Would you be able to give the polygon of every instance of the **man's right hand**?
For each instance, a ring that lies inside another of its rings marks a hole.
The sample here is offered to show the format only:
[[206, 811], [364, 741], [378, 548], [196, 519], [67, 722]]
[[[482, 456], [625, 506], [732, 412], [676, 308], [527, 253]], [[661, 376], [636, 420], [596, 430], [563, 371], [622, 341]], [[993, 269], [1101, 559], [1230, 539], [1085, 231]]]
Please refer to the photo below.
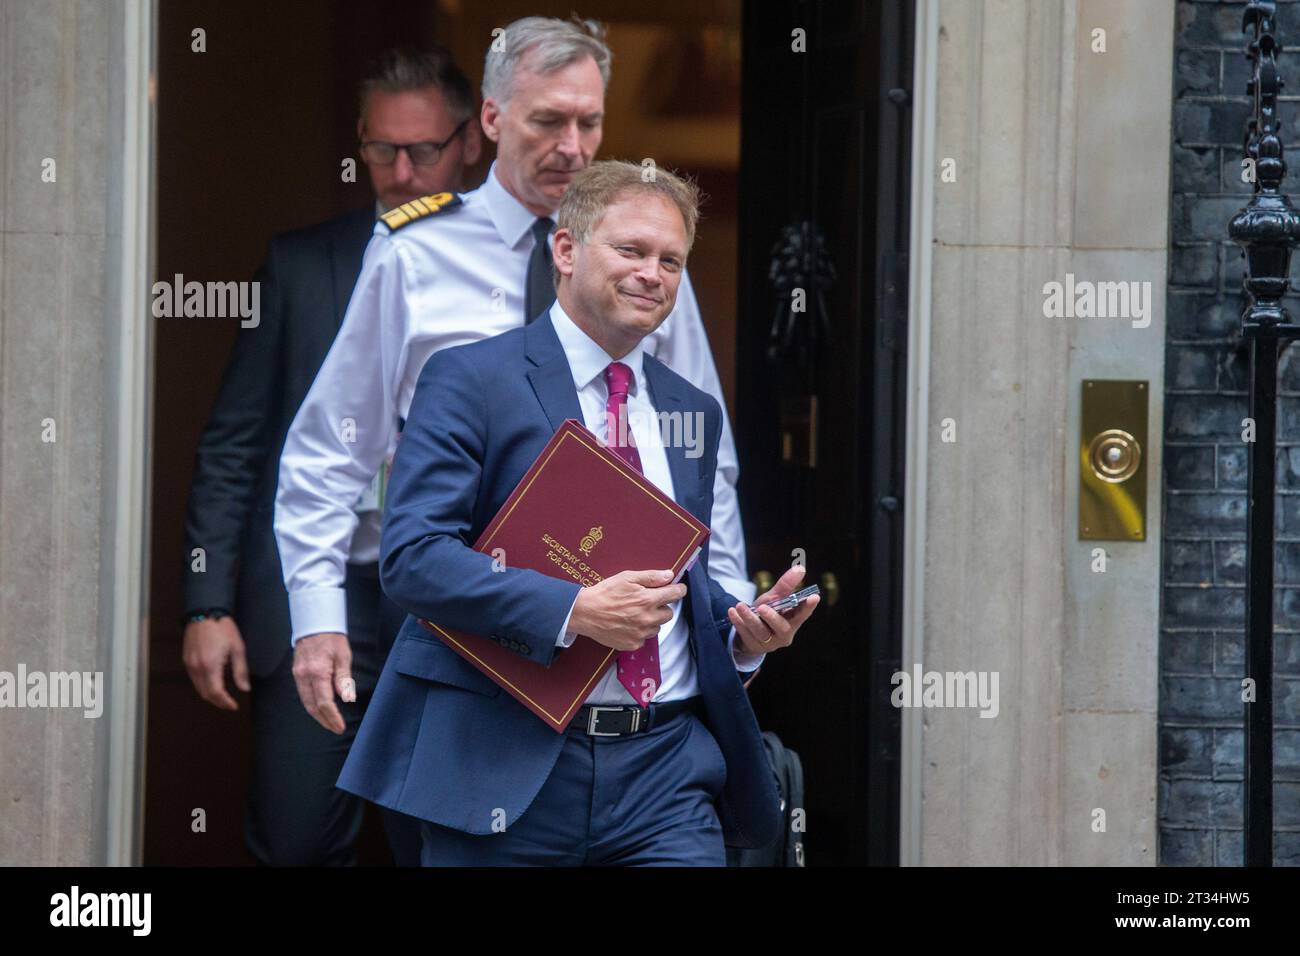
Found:
[[229, 662], [234, 683], [243, 692], [251, 691], [243, 639], [232, 617], [226, 616], [216, 619], [210, 618], [189, 622], [184, 629], [182, 659], [195, 689], [202, 698], [220, 709], [238, 710], [237, 703], [227, 690], [224, 681], [226, 664]]
[[672, 571], [643, 570], [621, 572], [579, 592], [569, 620], [568, 630], [619, 651], [639, 650], [645, 641], [657, 635], [661, 626], [671, 620], [672, 613], [668, 605], [683, 598], [687, 591], [685, 583], [672, 584]]
[[295, 646], [292, 671], [300, 698], [305, 708], [318, 723], [337, 734], [343, 733], [346, 725], [334, 701], [335, 692], [346, 702], [356, 702], [355, 684], [350, 674], [351, 654], [347, 638], [343, 633], [321, 633], [301, 638]]

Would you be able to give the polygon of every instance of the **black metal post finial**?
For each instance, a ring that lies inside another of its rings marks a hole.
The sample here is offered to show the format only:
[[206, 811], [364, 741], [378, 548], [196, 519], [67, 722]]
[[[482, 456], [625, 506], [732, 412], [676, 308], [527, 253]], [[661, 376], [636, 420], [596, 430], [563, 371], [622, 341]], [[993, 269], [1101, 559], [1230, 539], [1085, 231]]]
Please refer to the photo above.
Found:
[[1244, 10], [1243, 29], [1254, 29], [1254, 37], [1247, 45], [1246, 54], [1253, 64], [1252, 76], [1246, 87], [1254, 101], [1254, 114], [1246, 123], [1245, 154], [1253, 165], [1254, 196], [1229, 224], [1229, 236], [1242, 247], [1248, 263], [1243, 284], [1248, 299], [1243, 316], [1243, 335], [1300, 336], [1300, 328], [1288, 329], [1290, 319], [1281, 301], [1288, 291], [1291, 250], [1300, 238], [1300, 215], [1280, 188], [1287, 171], [1277, 102], [1284, 83], [1277, 69], [1277, 55], [1282, 48], [1275, 34], [1276, 4], [1270, 0], [1254, 0]]

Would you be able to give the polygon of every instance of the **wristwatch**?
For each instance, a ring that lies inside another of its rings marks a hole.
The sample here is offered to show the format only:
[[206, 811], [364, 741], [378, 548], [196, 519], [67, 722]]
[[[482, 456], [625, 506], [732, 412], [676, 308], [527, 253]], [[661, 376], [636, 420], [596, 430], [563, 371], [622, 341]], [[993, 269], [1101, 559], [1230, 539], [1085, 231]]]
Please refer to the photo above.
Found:
[[182, 616], [182, 625], [187, 625], [191, 623], [208, 619], [218, 619], [230, 616], [227, 609], [219, 607], [212, 607], [188, 612]]

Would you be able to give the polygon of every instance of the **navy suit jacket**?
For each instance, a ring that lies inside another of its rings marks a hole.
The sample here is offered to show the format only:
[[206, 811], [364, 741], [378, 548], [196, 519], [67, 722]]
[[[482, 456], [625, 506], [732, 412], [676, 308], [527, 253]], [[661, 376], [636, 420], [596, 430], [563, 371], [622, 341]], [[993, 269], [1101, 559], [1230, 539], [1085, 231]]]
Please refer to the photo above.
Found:
[[[219, 606], [233, 613], [245, 641], [250, 670], [263, 677], [274, 670], [290, 648], [289, 606], [273, 529], [274, 507], [280, 454], [289, 428], [341, 325], [375, 222], [372, 206], [272, 238], [265, 263], [254, 278], [261, 283], [259, 325], [240, 329], [213, 408], [198, 446], [185, 523], [184, 607], [188, 611]], [[206, 551], [206, 570], [193, 571], [191, 553], [198, 546]]]
[[[545, 666], [560, 652], [555, 643], [580, 585], [519, 567], [493, 571], [493, 558], [470, 548], [565, 418], [583, 419], [570, 367], [548, 314], [526, 326], [483, 341], [434, 353], [422, 370], [389, 481], [381, 548], [380, 576], [387, 595], [408, 613], [339, 779], [339, 787], [395, 810], [470, 834], [489, 834], [518, 819], [532, 802], [556, 764], [564, 738], [418, 624], [417, 616], [472, 633], [489, 635]], [[779, 795], [756, 719], [729, 651], [727, 609], [737, 601], [707, 575], [707, 551], [687, 574], [687, 615], [704, 716], [726, 759], [727, 778], [717, 811], [729, 845], [761, 847], [774, 840], [780, 828]], [[705, 454], [691, 460], [681, 446], [667, 449], [676, 502], [709, 524], [722, 413], [716, 401], [648, 355], [644, 359], [645, 381], [658, 412], [704, 413]]]

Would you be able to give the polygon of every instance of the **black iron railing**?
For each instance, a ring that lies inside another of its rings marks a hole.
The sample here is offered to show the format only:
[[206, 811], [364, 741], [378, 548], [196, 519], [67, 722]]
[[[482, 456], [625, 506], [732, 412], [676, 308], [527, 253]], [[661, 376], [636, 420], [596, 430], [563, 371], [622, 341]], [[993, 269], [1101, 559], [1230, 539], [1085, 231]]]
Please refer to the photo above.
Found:
[[1276, 33], [1276, 4], [1270, 0], [1252, 0], [1244, 10], [1243, 30], [1254, 32], [1245, 52], [1253, 65], [1247, 91], [1254, 99], [1254, 113], [1247, 123], [1245, 139], [1246, 171], [1253, 171], [1254, 193], [1248, 204], [1231, 221], [1228, 234], [1243, 250], [1246, 261], [1244, 288], [1248, 301], [1242, 316], [1242, 332], [1250, 347], [1249, 422], [1245, 423], [1248, 467], [1247, 531], [1247, 585], [1245, 675], [1253, 684], [1253, 701], [1245, 694], [1245, 746], [1244, 857], [1246, 866], [1272, 866], [1273, 817], [1273, 612], [1275, 489], [1278, 364], [1280, 349], [1300, 335], [1300, 327], [1292, 323], [1281, 299], [1290, 290], [1289, 271], [1292, 248], [1300, 241], [1300, 216], [1280, 188], [1286, 172], [1278, 111], [1282, 83], [1276, 58], [1281, 49]]

